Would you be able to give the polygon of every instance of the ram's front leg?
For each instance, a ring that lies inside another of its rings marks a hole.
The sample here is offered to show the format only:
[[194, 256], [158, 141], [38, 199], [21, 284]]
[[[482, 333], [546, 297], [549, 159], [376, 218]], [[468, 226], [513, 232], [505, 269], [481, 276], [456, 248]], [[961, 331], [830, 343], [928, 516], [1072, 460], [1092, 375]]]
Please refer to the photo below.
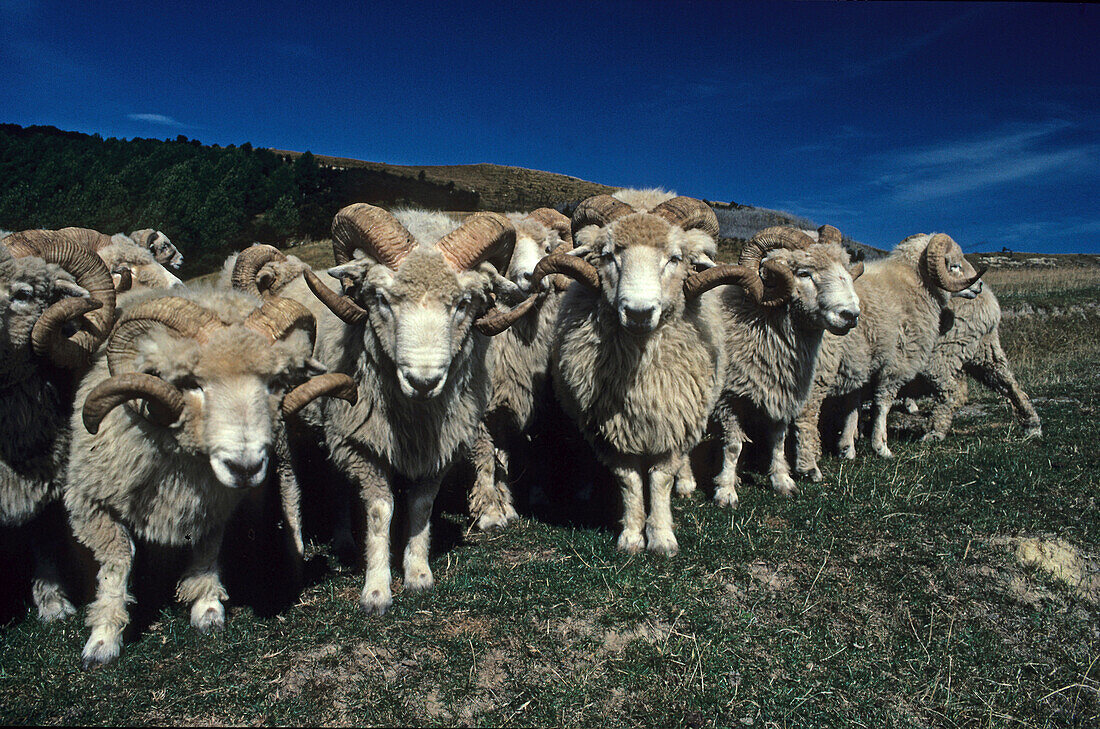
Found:
[[776, 422], [772, 420], [769, 424], [768, 437], [770, 442], [771, 452], [769, 471], [769, 480], [774, 492], [785, 497], [792, 497], [798, 494], [799, 489], [791, 477], [785, 451], [786, 437], [789, 424], [783, 421]]
[[816, 482], [822, 480], [822, 475], [817, 463], [821, 449], [819, 426], [820, 413], [825, 395], [815, 387], [803, 409], [795, 421], [796, 447], [796, 462], [795, 467], [798, 474], [806, 476], [812, 481]]
[[[32, 597], [41, 620], [47, 623], [67, 618], [75, 613], [76, 609], [67, 598], [61, 583], [59, 568], [62, 556], [64, 535], [51, 528], [52, 524], [42, 524], [40, 529], [31, 529], [30, 536], [34, 561], [34, 571], [32, 581]], [[51, 510], [41, 516], [39, 520], [48, 520], [55, 516], [61, 520], [64, 516]]]
[[91, 550], [99, 566], [97, 577], [96, 597], [89, 607], [85, 623], [91, 628], [91, 634], [83, 649], [82, 656], [85, 668], [109, 662], [118, 656], [121, 649], [123, 631], [130, 619], [126, 605], [134, 600], [128, 593], [127, 586], [134, 553], [134, 544], [124, 525], [114, 520], [107, 511], [90, 506], [85, 510], [73, 510], [73, 527], [77, 539]]
[[650, 512], [646, 525], [646, 535], [647, 549], [666, 556], [674, 556], [678, 551], [678, 543], [674, 533], [671, 505], [671, 493], [676, 473], [680, 470], [682, 460], [677, 459], [653, 468], [649, 473], [650, 487]]
[[856, 447], [855, 442], [858, 436], [858, 429], [862, 393], [858, 390], [845, 396], [840, 401], [838, 416], [842, 417], [843, 423], [837, 448], [839, 457], [849, 460], [854, 460], [856, 456]]
[[893, 455], [887, 444], [887, 419], [890, 408], [900, 387], [900, 383], [885, 382], [879, 384], [874, 393], [873, 407], [874, 413], [871, 440], [872, 450], [881, 457], [892, 459]]
[[185, 604], [191, 603], [190, 616], [191, 625], [201, 633], [206, 634], [224, 629], [225, 625], [225, 611], [223, 603], [229, 597], [219, 577], [218, 560], [225, 524], [217, 525], [211, 532], [197, 538], [193, 544], [191, 562], [177, 586], [176, 595], [177, 600]]
[[393, 496], [390, 470], [381, 464], [355, 455], [349, 458], [350, 475], [358, 481], [364, 505], [366, 520], [365, 555], [366, 574], [364, 587], [360, 599], [361, 608], [367, 613], [384, 614], [392, 604], [390, 564], [390, 528], [393, 512]]
[[404, 583], [407, 590], [420, 591], [430, 589], [435, 583], [429, 564], [430, 542], [430, 519], [434, 503], [440, 484], [440, 478], [415, 483], [410, 487], [408, 497], [408, 542], [404, 554]]
[[475, 479], [469, 495], [469, 510], [479, 529], [484, 530], [503, 527], [512, 519], [516, 517], [511, 491], [508, 485], [508, 460], [507, 453], [497, 448], [493, 438], [487, 426], [482, 422], [471, 450], [473, 464], [475, 469]]
[[688, 497], [695, 493], [697, 489], [697, 483], [691, 465], [691, 457], [685, 458], [683, 464], [679, 470], [675, 477], [675, 491], [677, 496]]
[[293, 466], [292, 458], [286, 428], [278, 427], [275, 439], [275, 451], [277, 462], [277, 473], [279, 492], [283, 515], [291, 532], [292, 538], [299, 558], [304, 557], [304, 543], [302, 535], [300, 508], [301, 491]]
[[744, 443], [748, 440], [742, 428], [738, 418], [732, 415], [726, 415], [721, 418], [723, 434], [723, 461], [721, 470], [715, 479], [716, 488], [713, 500], [719, 505], [734, 508], [738, 507], [739, 499], [736, 488], [739, 482], [738, 471], [738, 464]]
[[644, 530], [646, 526], [643, 475], [637, 467], [617, 465], [611, 468], [619, 484], [622, 498], [622, 528], [617, 545], [619, 550], [632, 554], [640, 553], [645, 547], [645, 539]]

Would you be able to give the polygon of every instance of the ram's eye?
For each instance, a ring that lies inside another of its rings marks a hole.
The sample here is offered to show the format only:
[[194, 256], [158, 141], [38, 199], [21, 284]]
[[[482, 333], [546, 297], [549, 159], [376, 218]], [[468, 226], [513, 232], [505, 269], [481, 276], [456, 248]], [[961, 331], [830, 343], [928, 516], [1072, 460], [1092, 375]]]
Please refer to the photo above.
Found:
[[33, 289], [20, 287], [15, 289], [11, 294], [12, 301], [27, 302], [33, 299]]
[[812, 274], [810, 271], [803, 269], [796, 271], [796, 275], [803, 278], [810, 278]]
[[682, 260], [682, 256], [677, 255], [670, 256], [668, 263], [673, 264], [679, 264]]
[[375, 291], [375, 297], [379, 306], [384, 310], [390, 310], [390, 303], [384, 293], [380, 291]]
[[198, 381], [193, 375], [183, 375], [174, 379], [172, 383], [175, 387], [181, 390], [197, 390], [201, 389], [200, 383]]
[[456, 313], [460, 314], [465, 313], [469, 306], [471, 302], [470, 296], [467, 296], [462, 298], [456, 303], [455, 307]]

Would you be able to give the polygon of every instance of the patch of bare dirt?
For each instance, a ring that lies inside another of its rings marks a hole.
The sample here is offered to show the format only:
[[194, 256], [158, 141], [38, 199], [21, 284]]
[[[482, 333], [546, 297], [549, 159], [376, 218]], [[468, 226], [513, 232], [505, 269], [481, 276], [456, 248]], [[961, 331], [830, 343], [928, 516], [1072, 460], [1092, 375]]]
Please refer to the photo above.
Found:
[[1094, 604], [1100, 604], [1100, 557], [1086, 553], [1068, 541], [1060, 538], [1028, 537], [1014, 539], [1013, 553], [1021, 564], [1041, 570], [1071, 589], [1080, 597]]

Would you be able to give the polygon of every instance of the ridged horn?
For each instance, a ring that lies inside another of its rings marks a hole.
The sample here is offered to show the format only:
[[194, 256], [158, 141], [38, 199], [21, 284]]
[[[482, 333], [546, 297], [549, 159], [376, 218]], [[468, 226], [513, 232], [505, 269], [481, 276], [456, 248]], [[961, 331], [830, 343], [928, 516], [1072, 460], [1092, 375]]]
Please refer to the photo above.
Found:
[[480, 263], [486, 261], [493, 264], [498, 272], [506, 271], [515, 243], [515, 228], [507, 218], [497, 213], [479, 212], [470, 216], [456, 229], [439, 240], [436, 247], [454, 270], [461, 271], [473, 269]]
[[370, 257], [392, 269], [396, 270], [402, 260], [417, 244], [406, 228], [389, 212], [381, 208], [364, 203], [356, 203], [340, 210], [334, 218], [332, 225], [334, 259], [339, 266], [354, 259], [354, 250], [359, 249], [367, 253]]
[[539, 296], [538, 287], [544, 277], [554, 274], [562, 274], [580, 282], [590, 289], [599, 290], [600, 282], [598, 271], [593, 265], [578, 257], [562, 253], [553, 253], [540, 260], [533, 271], [530, 287], [532, 292], [527, 299], [510, 310], [494, 309], [478, 319], [474, 325], [481, 333], [491, 336], [501, 333], [510, 327], [530, 310]]
[[258, 280], [257, 276], [262, 268], [269, 263], [285, 261], [287, 256], [274, 247], [266, 244], [254, 244], [239, 253], [231, 275], [231, 280], [233, 288], [260, 296], [264, 296], [274, 281], [273, 277], [265, 282]]
[[719, 233], [719, 225], [716, 215], [709, 205], [700, 200], [683, 196], [679, 196], [663, 202], [653, 208], [650, 212], [663, 218], [670, 223], [678, 226], [685, 230], [699, 229], [716, 239]]
[[179, 297], [167, 296], [143, 302], [126, 311], [120, 318], [107, 344], [107, 355], [109, 368], [112, 375], [119, 375], [125, 373], [125, 365], [136, 353], [134, 341], [156, 326], [164, 326], [180, 337], [193, 338], [204, 341], [208, 333], [222, 324], [215, 314], [190, 300]]
[[[4, 242], [13, 257], [35, 256], [59, 266], [73, 276], [77, 284], [88, 291], [92, 299], [101, 305], [85, 311], [80, 321], [80, 330], [68, 338], [64, 337], [62, 328], [51, 320], [44, 326], [43, 331], [50, 331], [53, 338], [50, 342], [39, 341], [35, 351], [42, 356], [48, 356], [58, 365], [71, 368], [85, 365], [98, 347], [107, 337], [115, 321], [115, 289], [113, 279], [105, 264], [86, 244], [74, 239], [74, 233], [63, 234], [59, 231], [33, 230], [13, 233], [4, 238]], [[76, 229], [97, 235], [102, 235], [87, 229]]]
[[[738, 263], [751, 271], [759, 272], [762, 261], [769, 251], [779, 248], [796, 249], [804, 249], [814, 244], [813, 239], [802, 231], [788, 226], [773, 226], [758, 232], [743, 248]], [[793, 274], [784, 266], [772, 265], [767, 267], [774, 275], [776, 281], [771, 292], [765, 292], [762, 281], [760, 289], [761, 294], [759, 298], [753, 297], [760, 306], [774, 307], [785, 303], [793, 290]]]
[[89, 433], [96, 434], [102, 421], [111, 410], [129, 400], [142, 399], [148, 403], [148, 416], [151, 421], [162, 426], [170, 425], [178, 420], [184, 409], [183, 394], [174, 386], [162, 379], [145, 373], [131, 372], [111, 377], [97, 385], [88, 395], [82, 409], [82, 420]]
[[324, 284], [312, 271], [307, 269], [303, 274], [307, 285], [317, 298], [339, 318], [346, 323], [354, 325], [366, 320], [369, 315], [367, 311], [359, 306], [351, 297], [339, 294]]
[[66, 367], [78, 367], [87, 362], [88, 354], [84, 348], [64, 337], [63, 328], [66, 323], [103, 306], [100, 302], [89, 299], [71, 297], [64, 299], [50, 306], [36, 321], [31, 331], [31, 346], [36, 355], [49, 358], [59, 365]]
[[940, 288], [951, 293], [957, 293], [973, 286], [984, 274], [988, 268], [984, 266], [971, 277], [955, 277], [948, 271], [945, 258], [951, 247], [957, 245], [949, 235], [939, 233], [932, 236], [925, 249], [924, 257], [925, 269], [932, 282]]
[[555, 209], [543, 207], [533, 211], [527, 216], [545, 225], [549, 229], [557, 231], [562, 242], [553, 252], [566, 252], [572, 249], [573, 242], [570, 218]]
[[829, 225], [822, 225], [818, 230], [818, 242], [822, 244], [839, 245], [842, 243], [843, 235], [836, 227]]
[[351, 405], [355, 405], [358, 400], [358, 391], [356, 383], [351, 377], [341, 373], [327, 373], [314, 377], [293, 389], [285, 395], [281, 405], [281, 410], [283, 417], [292, 416], [312, 401], [323, 396], [337, 397], [346, 401]]
[[294, 330], [302, 330], [308, 334], [311, 346], [316, 337], [316, 322], [311, 312], [302, 304], [294, 299], [272, 296], [265, 300], [261, 307], [249, 314], [244, 323], [245, 326], [268, 337], [273, 343], [282, 339]]
[[763, 286], [758, 274], [741, 265], [733, 264], [723, 264], [693, 274], [684, 280], [683, 287], [685, 298], [689, 301], [699, 296], [707, 291], [720, 285], [732, 284], [737, 285], [752, 293], [753, 289], [758, 289], [753, 297], [757, 301], [762, 298]]
[[573, 237], [579, 230], [589, 225], [605, 226], [615, 219], [635, 212], [631, 206], [607, 194], [603, 194], [587, 198], [578, 205], [573, 214], [571, 221], [571, 233]]

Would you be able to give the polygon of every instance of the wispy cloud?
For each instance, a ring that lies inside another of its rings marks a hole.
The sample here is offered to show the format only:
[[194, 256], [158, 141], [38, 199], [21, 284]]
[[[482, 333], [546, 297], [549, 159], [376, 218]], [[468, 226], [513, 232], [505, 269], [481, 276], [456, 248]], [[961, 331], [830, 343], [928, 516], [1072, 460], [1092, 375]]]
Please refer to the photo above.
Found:
[[127, 115], [128, 119], [177, 128], [183, 128], [186, 126], [172, 117], [164, 115], [151, 113], [132, 113]]
[[1002, 129], [969, 139], [953, 140], [930, 146], [898, 150], [877, 156], [874, 161], [879, 170], [871, 185], [886, 191], [897, 202], [928, 201], [1014, 182], [1021, 182], [1043, 177], [1060, 180], [1075, 177], [1100, 174], [1100, 145], [1091, 134], [1086, 141], [1075, 124], [1054, 120], [1010, 129]]

